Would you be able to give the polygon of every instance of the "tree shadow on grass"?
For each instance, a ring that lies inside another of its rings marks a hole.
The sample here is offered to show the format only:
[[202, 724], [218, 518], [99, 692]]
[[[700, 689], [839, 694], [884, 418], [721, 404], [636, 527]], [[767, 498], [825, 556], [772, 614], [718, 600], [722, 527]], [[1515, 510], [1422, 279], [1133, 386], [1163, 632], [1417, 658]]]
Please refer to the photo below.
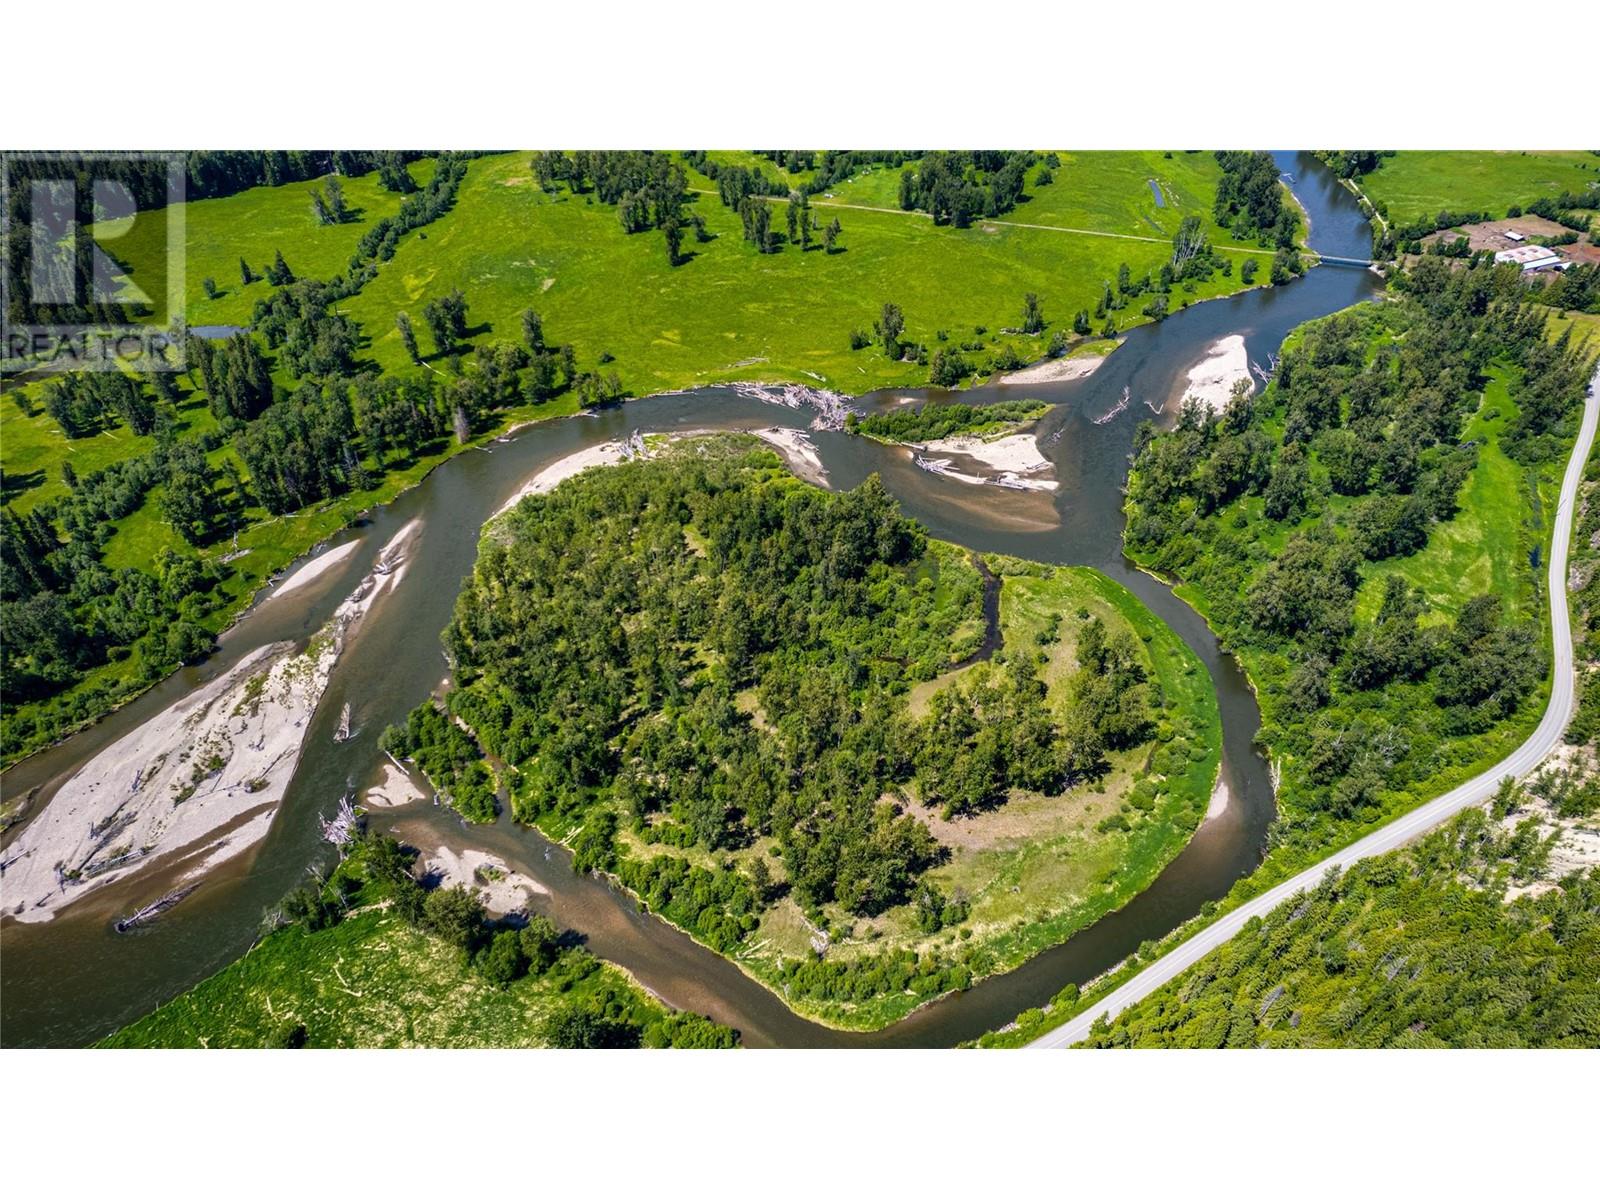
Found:
[[44, 483], [46, 478], [46, 473], [42, 468], [28, 472], [8, 472], [0, 477], [0, 496], [6, 502]]

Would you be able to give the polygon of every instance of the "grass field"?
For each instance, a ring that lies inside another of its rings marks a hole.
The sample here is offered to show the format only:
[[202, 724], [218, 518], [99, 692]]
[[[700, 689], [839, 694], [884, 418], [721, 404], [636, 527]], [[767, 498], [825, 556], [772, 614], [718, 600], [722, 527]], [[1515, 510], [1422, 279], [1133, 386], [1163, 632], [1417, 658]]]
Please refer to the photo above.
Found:
[[1600, 185], [1600, 155], [1590, 151], [1403, 151], [1381, 160], [1379, 168], [1356, 181], [1373, 203], [1383, 205], [1389, 220], [1401, 225], [1434, 217], [1439, 211], [1485, 211], [1502, 218], [1510, 205], [1526, 206], [1530, 201], [1567, 192], [1582, 193]]
[[[106, 1048], [257, 1048], [281, 1045], [287, 1032], [303, 1024], [307, 1047], [535, 1048], [546, 1045], [540, 1032], [543, 1023], [559, 1006], [596, 992], [604, 983], [632, 988], [630, 979], [608, 964], [564, 991], [552, 977], [527, 976], [502, 989], [467, 963], [465, 953], [411, 927], [386, 911], [368, 910], [314, 934], [298, 924], [272, 934], [227, 968], [99, 1044]], [[636, 991], [639, 1007], [660, 1012], [659, 1004]]]
[[[1221, 169], [1210, 152], [1148, 151], [1084, 152], [1056, 151], [1061, 166], [1051, 169], [1052, 183], [1037, 185], [1042, 163], [1028, 170], [1025, 201], [999, 219], [1002, 223], [1048, 225], [1143, 237], [1170, 238], [1186, 215], [1201, 215], [1215, 245], [1240, 245], [1228, 232], [1212, 222], [1210, 216]], [[899, 208], [900, 167], [876, 166], [865, 168], [812, 203]], [[1165, 207], [1158, 207], [1148, 181], [1160, 183]]]
[[[248, 324], [256, 302], [269, 296], [274, 289], [262, 276], [280, 250], [296, 277], [326, 279], [345, 271], [359, 240], [374, 223], [397, 212], [404, 197], [382, 187], [375, 172], [361, 176], [339, 178], [351, 218], [338, 225], [321, 225], [314, 216], [310, 191], [326, 187], [326, 179], [254, 188], [227, 197], [189, 202], [185, 208], [187, 322], [192, 326]], [[128, 267], [135, 282], [140, 278], [140, 265], [164, 254], [164, 221], [137, 221], [124, 237], [111, 238], [115, 226], [97, 226], [96, 238], [108, 238], [106, 248]], [[410, 174], [422, 184], [431, 176], [431, 163], [424, 161], [410, 164]], [[239, 262], [243, 257], [257, 277], [250, 285], [243, 285]], [[220, 293], [214, 301], [205, 296], [204, 279], [212, 277]]]
[[[909, 339], [935, 346], [941, 329], [955, 342], [971, 340], [980, 325], [989, 344], [999, 344], [998, 330], [1019, 324], [1024, 292], [1037, 292], [1052, 330], [1069, 325], [1076, 310], [1093, 308], [1101, 287], [1127, 261], [1137, 276], [1170, 258], [1168, 236], [1133, 217], [1140, 205], [1153, 205], [1143, 163], [1094, 170], [1115, 177], [1103, 214], [1077, 211], [1080, 220], [1109, 220], [1112, 232], [1156, 237], [1148, 242], [982, 223], [965, 230], [936, 226], [923, 214], [840, 209], [842, 251], [833, 255], [791, 247], [763, 256], [742, 240], [738, 217], [710, 194], [696, 193], [693, 209], [703, 217], [713, 240], [686, 244], [691, 260], [671, 267], [659, 233], [624, 234], [614, 209], [571, 194], [545, 195], [530, 180], [526, 154], [510, 154], [473, 161], [454, 210], [419, 238], [409, 239], [379, 277], [347, 306], [373, 340], [372, 354], [385, 368], [400, 369], [406, 362], [393, 319], [403, 309], [416, 319], [425, 302], [458, 286], [466, 293], [477, 343], [516, 339], [523, 308], [540, 311], [548, 338], [576, 345], [581, 367], [593, 368], [604, 351], [632, 394], [742, 378], [820, 382], [849, 393], [924, 382], [925, 370], [910, 362], [890, 362], [878, 347], [850, 351], [849, 332], [869, 329], [886, 300], [903, 307]], [[1189, 208], [1167, 210], [1174, 228], [1184, 210], [1208, 215], [1212, 198], [1197, 167], [1182, 190]], [[1239, 289], [1237, 275], [1174, 293], [1173, 306]], [[1005, 337], [1025, 359], [1043, 356], [1044, 338]], [[1122, 326], [1145, 321], [1132, 306], [1116, 315]], [[711, 182], [695, 174], [691, 184], [708, 188]], [[1050, 187], [1035, 202], [1045, 211]], [[826, 201], [813, 204], [825, 220]]]
[[[9, 390], [0, 411], [0, 450], [3, 454], [6, 503], [22, 514], [43, 502], [59, 497], [67, 490], [60, 473], [62, 465], [69, 462], [80, 477], [115, 463], [148, 452], [157, 445], [154, 436], [136, 436], [124, 424], [91, 437], [68, 439], [54, 420], [43, 412], [38, 384], [19, 390], [32, 415], [25, 415], [21, 404], [14, 402]], [[189, 391], [179, 401], [177, 430], [180, 437], [202, 434], [216, 428], [216, 421], [203, 395]]]
[[[1220, 720], [1208, 673], [1180, 639], [1121, 587], [1089, 568], [1051, 567], [991, 556], [990, 567], [1003, 577], [1000, 620], [1006, 647], [1032, 647], [1054, 614], [1061, 615], [1061, 636], [1049, 646], [1043, 672], [1052, 705], [1064, 706], [1066, 681], [1076, 668], [1076, 631], [1089, 616], [1135, 633], [1164, 699], [1158, 740], [1112, 756], [1110, 773], [1097, 784], [1076, 786], [1055, 797], [1014, 790], [1004, 805], [970, 818], [947, 820], [909, 796], [909, 807], [951, 851], [950, 860], [925, 876], [946, 895], [965, 895], [972, 906], [968, 920], [931, 936], [918, 929], [912, 905], [900, 905], [875, 918], [857, 918], [831, 905], [825, 914], [832, 929], [848, 931], [832, 942], [829, 957], [846, 960], [904, 949], [952, 953], [971, 946], [988, 953], [989, 973], [1009, 970], [1122, 905], [1148, 886], [1191, 837], [1206, 808], [1220, 758]], [[769, 909], [734, 957], [755, 978], [774, 984], [780, 959], [808, 956], [815, 929], [792, 899], [784, 898]], [[786, 1002], [808, 1017], [846, 1028], [880, 1028], [903, 1017], [927, 998], [907, 991], [856, 1004], [789, 997]], [[914, 687], [910, 700], [913, 714], [925, 707], [934, 692], [985, 666], [975, 664]], [[711, 855], [643, 843], [625, 834], [632, 855], [676, 854], [710, 868]], [[767, 856], [766, 840], [727, 858]], [[1103, 828], [1102, 822], [1119, 815], [1128, 828]]]

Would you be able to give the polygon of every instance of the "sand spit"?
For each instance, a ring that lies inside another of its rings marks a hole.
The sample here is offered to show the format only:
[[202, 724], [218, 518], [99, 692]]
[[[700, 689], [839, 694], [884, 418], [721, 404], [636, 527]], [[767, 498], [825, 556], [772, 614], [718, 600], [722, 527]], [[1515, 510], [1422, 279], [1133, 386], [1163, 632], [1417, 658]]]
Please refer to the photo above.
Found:
[[1231, 792], [1225, 779], [1220, 774], [1210, 798], [1204, 821], [1208, 822], [1221, 816], [1226, 812], [1231, 800]]
[[441, 888], [461, 885], [477, 892], [490, 915], [501, 916], [525, 908], [535, 895], [549, 895], [548, 889], [530, 877], [510, 869], [504, 859], [470, 848], [458, 852], [440, 845], [422, 861], [422, 875], [435, 879]]
[[1236, 334], [1217, 340], [1209, 349], [1207, 357], [1190, 369], [1183, 395], [1198, 397], [1212, 412], [1221, 412], [1231, 398], [1235, 384], [1241, 380], [1253, 384], [1244, 338]]
[[[544, 468], [526, 482], [490, 518], [499, 517], [529, 496], [548, 493], [564, 481], [592, 468], [618, 465], [625, 462], [652, 458], [654, 451], [641, 433], [636, 430], [627, 440], [607, 442], [575, 452]], [[770, 427], [747, 431], [777, 449], [792, 471], [799, 477], [819, 486], [826, 486], [826, 472], [814, 443], [805, 432], [784, 427]], [[683, 431], [663, 436], [667, 443], [725, 432], [739, 432], [704, 429]], [[661, 435], [653, 435], [652, 442], [659, 449]]]
[[414, 784], [409, 774], [391, 761], [383, 763], [383, 775], [377, 783], [366, 790], [362, 797], [362, 804], [370, 808], [400, 807], [425, 799], [425, 793]]
[[1089, 377], [1105, 362], [1108, 355], [1082, 355], [1082, 356], [1047, 359], [1003, 376], [997, 381], [1003, 385], [1034, 385], [1069, 381]]
[[284, 641], [254, 650], [227, 672], [188, 695], [102, 751], [71, 777], [7, 848], [0, 869], [0, 915], [29, 923], [49, 920], [57, 910], [107, 884], [132, 877], [164, 859], [196, 860], [190, 879], [247, 850], [265, 836], [295, 770], [311, 721], [337, 658], [375, 602], [402, 578], [404, 549], [420, 525], [413, 520], [384, 549], [375, 568], [302, 651]]
[[320, 554], [278, 584], [270, 595], [275, 598], [283, 596], [314, 581], [355, 552], [359, 545], [359, 540], [353, 540]]
[[[1031, 433], [1016, 433], [992, 440], [971, 436], [950, 437], [912, 446], [913, 462], [921, 469], [966, 483], [977, 485], [991, 484], [1017, 490], [1054, 491], [1059, 486], [1056, 480], [1040, 477], [1051, 470], [1052, 465], [1039, 451], [1035, 436]], [[966, 459], [978, 465], [979, 471], [966, 470], [956, 459]]]
[[575, 452], [544, 468], [530, 479], [494, 513], [493, 517], [501, 516], [528, 496], [548, 493], [565, 480], [593, 467], [610, 466], [635, 458], [647, 458], [649, 454], [641, 435], [637, 432], [626, 441], [611, 441]]
[[818, 452], [809, 435], [802, 431], [784, 427], [771, 427], [749, 431], [757, 437], [776, 448], [794, 474], [807, 481], [819, 486], [826, 486], [827, 473]]

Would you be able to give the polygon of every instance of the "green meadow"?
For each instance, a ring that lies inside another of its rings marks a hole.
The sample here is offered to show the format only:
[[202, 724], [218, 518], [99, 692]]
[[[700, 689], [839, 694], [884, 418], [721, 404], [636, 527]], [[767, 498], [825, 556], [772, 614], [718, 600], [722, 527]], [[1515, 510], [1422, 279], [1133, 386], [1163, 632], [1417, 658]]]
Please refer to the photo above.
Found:
[[1503, 364], [1491, 368], [1480, 408], [1466, 424], [1461, 439], [1478, 443], [1478, 460], [1459, 496], [1456, 517], [1436, 526], [1422, 551], [1372, 567], [1357, 599], [1357, 615], [1372, 620], [1382, 603], [1382, 575], [1397, 573], [1422, 590], [1433, 612], [1453, 617], [1467, 598], [1488, 592], [1497, 595], [1511, 614], [1537, 616], [1543, 607], [1529, 562], [1548, 536], [1545, 515], [1557, 501], [1561, 463], [1524, 467], [1511, 460], [1501, 448], [1498, 435], [1516, 416], [1517, 408], [1508, 388], [1517, 371]]
[[[340, 179], [350, 217], [343, 224], [321, 225], [314, 214], [310, 193], [326, 187], [327, 179], [253, 188], [228, 197], [190, 202], [184, 206], [186, 254], [185, 283], [188, 322], [191, 326], [248, 324], [257, 301], [268, 297], [274, 289], [262, 276], [279, 251], [297, 277], [326, 279], [343, 272], [361, 238], [372, 224], [397, 212], [403, 197], [382, 187], [376, 173]], [[134, 222], [123, 237], [111, 237], [115, 226], [97, 226], [96, 236], [127, 267], [136, 283], [142, 266], [164, 254], [165, 221], [143, 220]], [[408, 167], [413, 177], [424, 184], [432, 171], [429, 162], [416, 162]], [[256, 278], [249, 286], [242, 283], [241, 258], [247, 262]], [[219, 296], [208, 299], [203, 284], [208, 276], [215, 282]]]
[[1533, 201], [1567, 192], [1582, 193], [1600, 185], [1600, 154], [1590, 151], [1402, 151], [1382, 159], [1379, 168], [1359, 178], [1358, 185], [1374, 203], [1384, 204], [1389, 220], [1400, 225], [1431, 218], [1441, 211], [1487, 211], [1499, 218], [1512, 204], [1524, 206]]
[[[542, 315], [548, 338], [576, 346], [581, 368], [590, 369], [607, 353], [626, 388], [635, 395], [738, 378], [820, 383], [851, 393], [925, 382], [926, 370], [911, 361], [892, 362], [875, 346], [851, 351], [851, 330], [870, 330], [884, 302], [898, 303], [906, 315], [906, 340], [937, 347], [941, 330], [952, 343], [1011, 344], [1024, 360], [1042, 357], [1048, 331], [1069, 326], [1076, 311], [1090, 308], [1124, 261], [1138, 276], [1170, 260], [1169, 236], [1131, 216], [1141, 204], [1153, 205], [1144, 161], [1117, 168], [1119, 193], [1105, 201], [1108, 232], [1157, 237], [1153, 242], [983, 222], [965, 230], [935, 225], [923, 214], [839, 209], [843, 231], [836, 254], [788, 246], [764, 256], [742, 240], [738, 216], [708, 192], [696, 192], [692, 209], [702, 217], [712, 240], [684, 243], [690, 261], [670, 266], [660, 233], [626, 234], [613, 208], [571, 193], [544, 194], [532, 182], [525, 153], [474, 160], [453, 212], [402, 245], [394, 260], [347, 307], [373, 341], [369, 352], [384, 368], [400, 369], [408, 363], [393, 321], [400, 310], [417, 320], [424, 303], [457, 287], [465, 293], [477, 345], [518, 338], [520, 312], [531, 307]], [[1084, 208], [1099, 180], [1037, 188], [1042, 214], [1050, 203], [1088, 223], [1103, 216]], [[1165, 210], [1174, 229], [1184, 210], [1209, 217], [1214, 187], [1196, 166], [1182, 177], [1185, 209]], [[1049, 325], [1044, 338], [999, 333], [1020, 324], [1023, 294], [1038, 293]], [[1174, 307], [1239, 289], [1238, 277], [1219, 277], [1173, 297]], [[1123, 328], [1145, 321], [1132, 304], [1116, 315]], [[831, 218], [826, 202], [812, 201], [820, 221]], [[710, 181], [692, 174], [691, 186], [711, 188]]]

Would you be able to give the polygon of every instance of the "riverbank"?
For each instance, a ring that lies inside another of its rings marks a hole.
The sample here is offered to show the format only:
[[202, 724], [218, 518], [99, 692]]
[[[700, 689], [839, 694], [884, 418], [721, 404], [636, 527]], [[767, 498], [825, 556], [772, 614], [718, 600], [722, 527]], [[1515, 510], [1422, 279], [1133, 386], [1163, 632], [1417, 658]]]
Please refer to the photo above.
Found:
[[1240, 382], [1253, 387], [1249, 359], [1243, 335], [1232, 335], [1216, 340], [1209, 349], [1206, 356], [1188, 370], [1181, 398], [1195, 397], [1212, 413], [1220, 413], [1226, 406]]
[[530, 973], [503, 986], [474, 966], [461, 951], [440, 938], [408, 925], [382, 902], [315, 933], [295, 924], [269, 935], [244, 956], [146, 1016], [97, 1043], [100, 1048], [262, 1049], [301, 1046], [313, 1048], [544, 1048], [551, 1045], [548, 1024], [559, 1011], [620, 1000], [643, 1030], [646, 1045], [671, 1045], [680, 1026], [704, 1024], [663, 1005], [616, 965], [585, 958], [581, 947], [565, 951], [561, 961], [543, 975]]
[[413, 521], [385, 546], [374, 569], [302, 650], [289, 642], [255, 649], [231, 669], [107, 747], [72, 776], [6, 847], [0, 883], [0, 917], [30, 923], [52, 919], [57, 911], [110, 884], [129, 881], [161, 864], [191, 867], [185, 879], [196, 878], [250, 849], [265, 836], [297, 766], [314, 716], [336, 662], [377, 600], [404, 576], [404, 552], [420, 526]]
[[[1385, 793], [1379, 812], [1340, 822], [1321, 846], [1286, 840], [1272, 847], [1255, 871], [1239, 880], [1225, 897], [1165, 936], [1149, 953], [1132, 956], [1091, 987], [1044, 1012], [1034, 1011], [1019, 1029], [981, 1039], [984, 1045], [1023, 1045], [1036, 1038], [1049, 1045], [1071, 1045], [1087, 1032], [1085, 1013], [1132, 1002], [1233, 935], [1249, 915], [1263, 915], [1302, 887], [1313, 887], [1327, 866], [1342, 866], [1394, 848], [1491, 794], [1506, 774], [1522, 775], [1536, 768], [1557, 739], [1575, 700], [1566, 596], [1566, 554], [1577, 504], [1573, 499], [1595, 434], [1599, 373], [1590, 382], [1582, 420], [1557, 489], [1554, 463], [1543, 463], [1521, 484], [1539, 499], [1534, 513], [1562, 513], [1566, 523], [1552, 523], [1533, 544], [1540, 553], [1531, 560], [1548, 562], [1548, 581], [1542, 591], [1548, 605], [1537, 608], [1544, 647], [1555, 656], [1557, 668], [1538, 683], [1513, 713], [1486, 732], [1469, 739], [1446, 763], [1403, 793]], [[1474, 503], [1504, 504], [1506, 488], [1474, 489], [1470, 476], [1455, 521], [1472, 524]], [[1192, 584], [1174, 590], [1210, 622], [1208, 594]], [[1239, 661], [1253, 681], [1265, 676], [1265, 655], [1246, 648]], [[1499, 382], [1492, 377], [1471, 422], [1482, 425], [1486, 410], [1493, 411]], [[1264, 705], [1263, 742], [1270, 748], [1277, 739], [1274, 712]], [[1476, 473], [1499, 435], [1478, 429], [1482, 447]], [[1450, 571], [1452, 581], [1475, 576], [1458, 566]], [[1515, 525], [1541, 520], [1530, 513], [1518, 513]], [[1183, 962], [1165, 957], [1181, 947]], [[1432, 540], [1417, 558], [1436, 552]]]
[[1003, 385], [1032, 385], [1065, 382], [1085, 378], [1093, 374], [1123, 342], [1120, 338], [1106, 350], [1045, 360], [1001, 376], [998, 382]]

